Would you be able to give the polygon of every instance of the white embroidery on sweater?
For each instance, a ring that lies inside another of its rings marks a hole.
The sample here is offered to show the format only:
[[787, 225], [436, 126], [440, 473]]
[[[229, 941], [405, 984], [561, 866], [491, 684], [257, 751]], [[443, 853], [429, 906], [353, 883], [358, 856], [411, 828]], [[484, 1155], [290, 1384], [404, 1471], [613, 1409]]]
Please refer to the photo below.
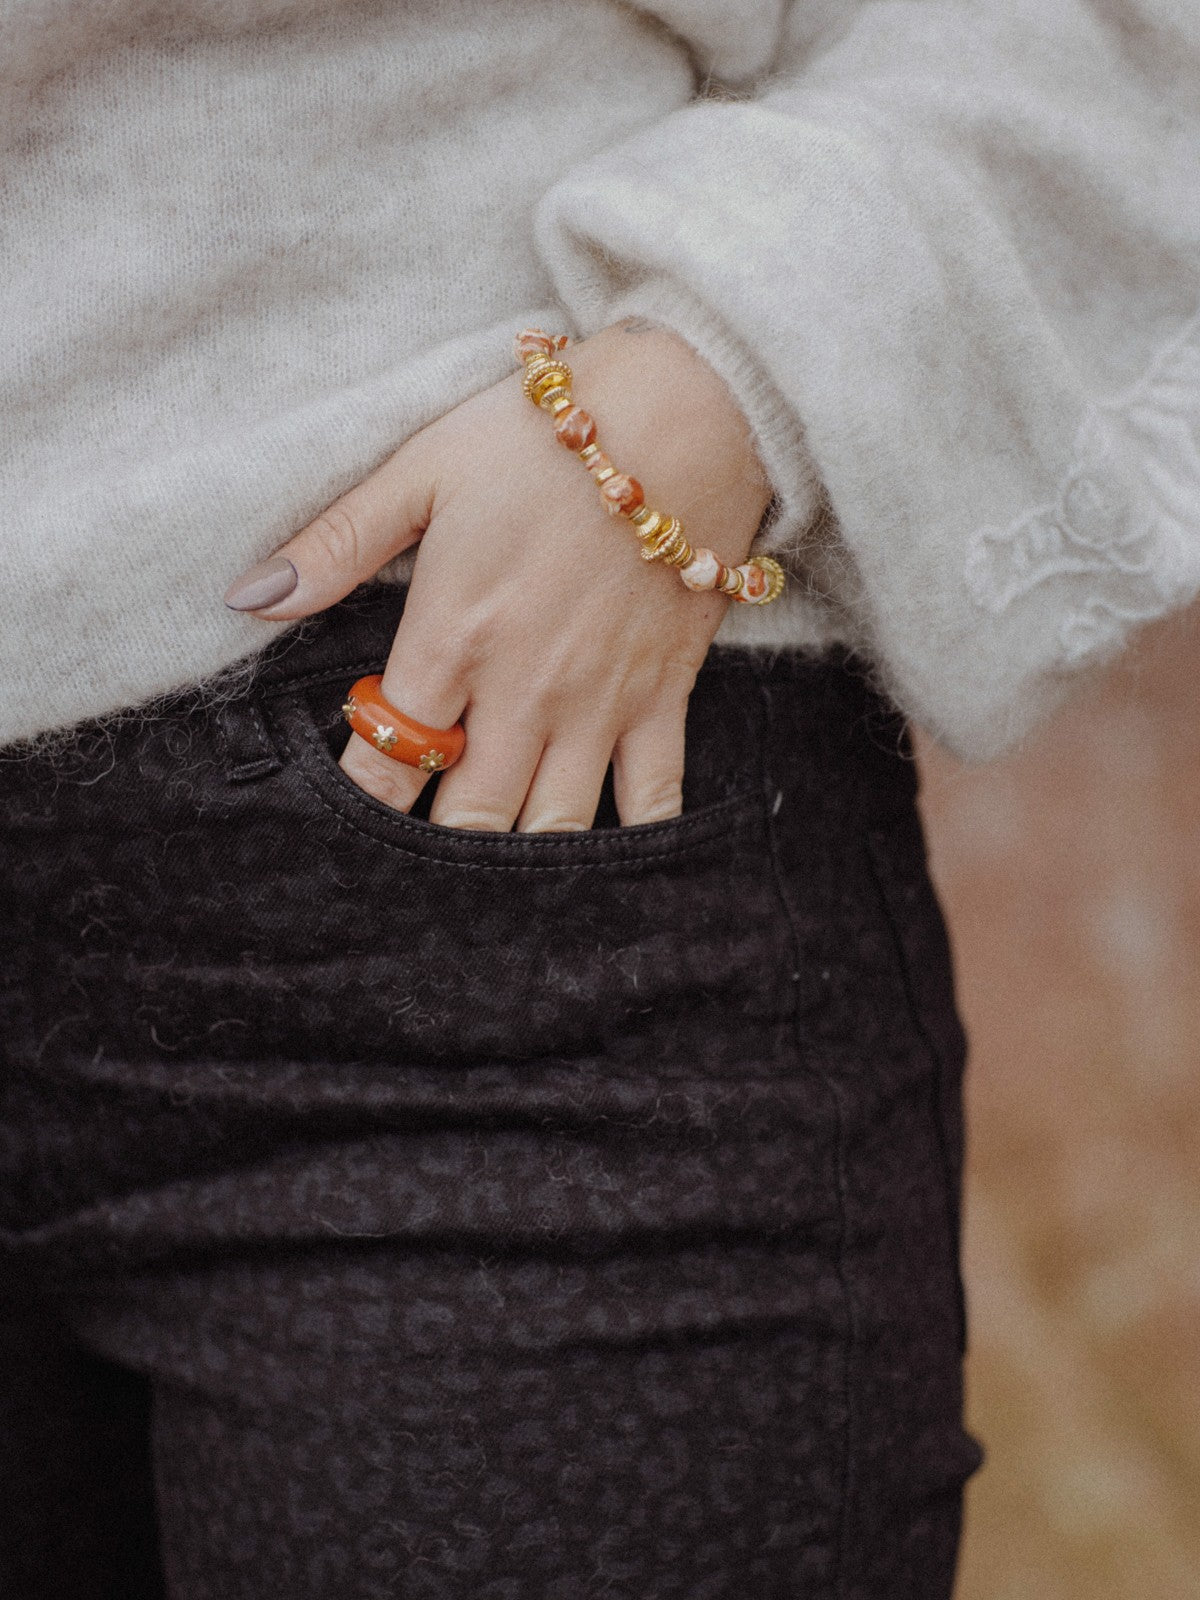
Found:
[[1144, 374], [1127, 390], [1091, 407], [1076, 435], [1072, 464], [1052, 501], [1029, 510], [1005, 528], [983, 527], [974, 534], [967, 555], [965, 581], [975, 603], [996, 616], [1052, 579], [1092, 580], [1064, 613], [1058, 627], [1059, 661], [1071, 669], [1116, 650], [1134, 625], [1154, 619], [1188, 603], [1200, 590], [1200, 318], [1197, 314], [1161, 348]]

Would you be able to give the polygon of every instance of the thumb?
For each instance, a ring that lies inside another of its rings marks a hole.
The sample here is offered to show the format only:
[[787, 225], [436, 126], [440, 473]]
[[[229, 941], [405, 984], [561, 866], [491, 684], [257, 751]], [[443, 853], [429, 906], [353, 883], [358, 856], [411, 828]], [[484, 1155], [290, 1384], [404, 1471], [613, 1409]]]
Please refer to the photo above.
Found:
[[389, 560], [418, 541], [431, 519], [436, 486], [432, 472], [423, 467], [416, 452], [404, 446], [347, 493], [343, 494], [267, 559], [237, 577], [224, 595], [225, 604], [233, 610], [251, 612], [268, 620], [291, 621], [326, 609], [378, 571]]

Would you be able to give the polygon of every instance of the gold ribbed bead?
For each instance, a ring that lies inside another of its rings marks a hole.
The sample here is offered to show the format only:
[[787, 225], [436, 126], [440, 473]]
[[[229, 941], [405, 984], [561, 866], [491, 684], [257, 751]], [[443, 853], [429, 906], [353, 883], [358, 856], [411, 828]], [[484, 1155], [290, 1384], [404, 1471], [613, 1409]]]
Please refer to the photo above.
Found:
[[530, 400], [540, 405], [542, 397], [558, 387], [569, 393], [573, 377], [571, 369], [563, 363], [544, 359], [540, 361], [533, 361], [528, 364], [523, 384], [523, 391]]
[[[687, 548], [682, 526], [676, 518], [668, 517], [663, 522], [661, 527], [651, 536], [642, 535], [642, 558], [648, 561], [661, 560], [675, 565], [673, 558]], [[690, 559], [690, 549], [685, 559]]]
[[786, 581], [786, 573], [780, 562], [769, 556], [759, 555], [752, 558], [755, 563], [765, 571], [770, 581], [768, 592], [765, 598], [758, 602], [761, 605], [766, 605], [777, 599], [784, 589]]
[[536, 405], [540, 407], [545, 399], [551, 395], [563, 395], [569, 399], [571, 395], [571, 388], [564, 384], [554, 375], [548, 375], [532, 385], [528, 391], [528, 397]]

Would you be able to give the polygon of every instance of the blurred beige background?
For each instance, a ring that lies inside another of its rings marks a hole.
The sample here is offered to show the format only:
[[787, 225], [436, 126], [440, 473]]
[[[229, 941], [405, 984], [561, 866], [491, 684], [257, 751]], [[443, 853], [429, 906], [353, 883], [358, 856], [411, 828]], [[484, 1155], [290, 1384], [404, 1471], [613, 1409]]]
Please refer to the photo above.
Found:
[[969, 1143], [965, 1257], [971, 1322], [968, 1418], [990, 1454], [969, 1495], [959, 1600], [1200, 1600], [1200, 715], [1200, 613], [1146, 632], [1134, 653], [1074, 702], [1020, 754], [972, 771], [923, 744], [924, 807], [934, 870], [955, 942], [960, 1001], [973, 1043], [968, 1088]]

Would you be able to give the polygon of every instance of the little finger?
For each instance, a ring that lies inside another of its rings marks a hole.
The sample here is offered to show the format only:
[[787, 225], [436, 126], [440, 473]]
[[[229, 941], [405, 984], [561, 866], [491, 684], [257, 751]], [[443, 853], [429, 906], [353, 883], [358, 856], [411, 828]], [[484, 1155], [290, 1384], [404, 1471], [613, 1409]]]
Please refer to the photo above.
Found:
[[626, 826], [669, 819], [681, 815], [685, 749], [686, 701], [664, 707], [622, 735], [613, 751], [614, 793], [620, 822]]

